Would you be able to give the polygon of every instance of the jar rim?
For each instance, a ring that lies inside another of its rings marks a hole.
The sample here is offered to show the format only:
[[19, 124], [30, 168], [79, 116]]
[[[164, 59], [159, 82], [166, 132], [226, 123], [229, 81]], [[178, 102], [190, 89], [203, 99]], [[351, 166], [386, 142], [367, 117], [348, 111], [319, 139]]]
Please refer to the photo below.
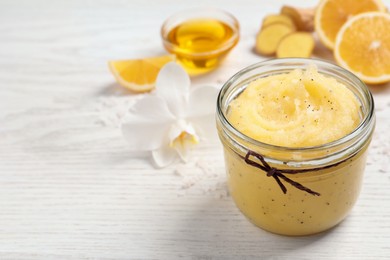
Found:
[[[372, 127], [375, 120], [374, 111], [374, 100], [372, 95], [366, 84], [361, 81], [358, 77], [349, 71], [337, 65], [320, 59], [306, 58], [281, 58], [277, 59], [271, 59], [253, 64], [241, 70], [235, 74], [225, 82], [220, 91], [217, 100], [217, 117], [222, 124], [222, 128], [229, 133], [241, 139], [258, 147], [275, 151], [292, 152], [312, 152], [324, 149], [330, 149], [350, 142], [354, 139], [358, 138], [362, 135], [364, 136]], [[312, 146], [294, 147], [282, 146], [270, 144], [259, 141], [244, 134], [237, 129], [229, 122], [223, 109], [223, 98], [231, 86], [244, 75], [259, 68], [269, 66], [277, 66], [281, 65], [288, 66], [298, 65], [298, 64], [307, 68], [309, 65], [313, 64], [318, 67], [318, 71], [326, 75], [328, 74], [320, 69], [321, 67], [325, 67], [329, 69], [341, 72], [345, 77], [351, 81], [353, 86], [358, 86], [363, 93], [368, 107], [368, 113], [364, 113], [363, 117], [358, 126], [348, 134], [334, 141], [319, 145]]]

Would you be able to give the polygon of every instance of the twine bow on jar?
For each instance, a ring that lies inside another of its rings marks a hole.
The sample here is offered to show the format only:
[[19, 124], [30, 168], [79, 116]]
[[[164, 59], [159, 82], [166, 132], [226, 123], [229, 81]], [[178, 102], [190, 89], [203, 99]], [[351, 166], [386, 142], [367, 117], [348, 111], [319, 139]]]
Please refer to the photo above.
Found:
[[[280, 187], [284, 194], [287, 194], [287, 189], [280, 179], [282, 179], [298, 189], [306, 192], [315, 196], [320, 196], [320, 193], [316, 192], [285, 176], [284, 174], [295, 174], [312, 171], [315, 171], [326, 168], [329, 168], [329, 166], [313, 169], [294, 170], [288, 169], [278, 169], [270, 166], [265, 160], [263, 156], [253, 151], [249, 150], [245, 157], [245, 162], [250, 165], [254, 167], [258, 168], [267, 173], [267, 177], [273, 177]], [[250, 159], [250, 155], [256, 158], [261, 162], [256, 162]], [[334, 165], [330, 165], [333, 167]]]

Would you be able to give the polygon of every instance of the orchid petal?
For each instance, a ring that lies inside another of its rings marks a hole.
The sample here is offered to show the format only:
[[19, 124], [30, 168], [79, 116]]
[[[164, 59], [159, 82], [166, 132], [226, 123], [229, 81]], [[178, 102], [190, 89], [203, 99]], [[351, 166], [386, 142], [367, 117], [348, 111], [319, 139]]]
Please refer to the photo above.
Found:
[[198, 117], [194, 117], [188, 120], [195, 126], [196, 133], [197, 132], [200, 137], [201, 141], [206, 141], [210, 142], [217, 141], [218, 139], [215, 120], [215, 113], [213, 113], [206, 116]]
[[187, 105], [188, 100], [190, 83], [190, 79], [188, 75], [181, 66], [173, 62], [170, 62], [163, 67], [159, 73], [156, 82], [156, 94], [165, 100], [172, 114], [179, 118], [183, 118]]
[[160, 97], [156, 96], [148, 96], [138, 101], [131, 109], [130, 114], [131, 118], [138, 118], [135, 120], [143, 121], [148, 120], [146, 121], [161, 122], [172, 122], [175, 117], [170, 111], [168, 107], [166, 102]]
[[214, 114], [216, 109], [217, 98], [219, 91], [218, 87], [210, 86], [202, 86], [196, 87], [190, 93], [187, 117], [192, 118], [190, 117], [195, 117], [207, 115]]
[[122, 133], [124, 137], [127, 141], [131, 150], [148, 151], [153, 150], [159, 148], [167, 137], [167, 134], [172, 124], [168, 123], [163, 124], [150, 121], [141, 122], [131, 121], [133, 122], [128, 122], [122, 125]]
[[152, 151], [152, 157], [157, 167], [161, 168], [170, 165], [177, 157], [177, 152], [171, 147], [167, 144], [166, 144], [157, 149]]
[[168, 132], [174, 119], [173, 115], [170, 112], [165, 102], [161, 98], [154, 96], [149, 96], [138, 101], [132, 108], [130, 114], [126, 117], [126, 121], [122, 126], [122, 131], [123, 135], [130, 145], [130, 149], [134, 150], [147, 151], [159, 148], [167, 137]]
[[188, 158], [188, 150], [193, 146], [199, 142], [199, 139], [193, 126], [183, 120], [179, 120], [176, 124], [172, 126], [169, 132], [170, 146], [174, 148], [177, 152], [181, 159], [186, 162]]
[[179, 120], [176, 124], [172, 125], [169, 131], [168, 137], [170, 142], [170, 145], [175, 145], [174, 142], [177, 141], [185, 141], [188, 139], [184, 140], [185, 139], [181, 140], [177, 139], [179, 138], [188, 137], [186, 136], [184, 135], [189, 135], [187, 136], [192, 138], [189, 139], [193, 139], [193, 140], [195, 144], [198, 140], [198, 136], [197, 138], [196, 132], [193, 126], [183, 120]]
[[189, 147], [184, 147], [186, 146], [178, 145], [180, 146], [175, 146], [174, 148], [182, 161], [186, 163], [188, 162], [189, 154]]
[[189, 107], [188, 115], [187, 120], [193, 124], [196, 128], [197, 133], [198, 133], [202, 140], [212, 141], [218, 139], [215, 123], [215, 114], [216, 108], [217, 98], [219, 91], [218, 87], [210, 86], [202, 86], [194, 88], [190, 94]]

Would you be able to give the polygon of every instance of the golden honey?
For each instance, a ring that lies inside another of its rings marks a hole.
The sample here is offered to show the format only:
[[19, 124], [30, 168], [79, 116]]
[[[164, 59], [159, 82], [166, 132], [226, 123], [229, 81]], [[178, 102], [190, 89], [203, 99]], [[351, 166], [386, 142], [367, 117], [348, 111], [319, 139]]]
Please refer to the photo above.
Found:
[[194, 18], [182, 21], [174, 25], [168, 20], [164, 25], [162, 29], [162, 35], [165, 48], [170, 52], [176, 55], [177, 61], [183, 65], [190, 74], [195, 74], [209, 71], [211, 69], [215, 68], [226, 55], [238, 42], [238, 25], [233, 18], [231, 22], [220, 19], [212, 18], [211, 14], [206, 17]]

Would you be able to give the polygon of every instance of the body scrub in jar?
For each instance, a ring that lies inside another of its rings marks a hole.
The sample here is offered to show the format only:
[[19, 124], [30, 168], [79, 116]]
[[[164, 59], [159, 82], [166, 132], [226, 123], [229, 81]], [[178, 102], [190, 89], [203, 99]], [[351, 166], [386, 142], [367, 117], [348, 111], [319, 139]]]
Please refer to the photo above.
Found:
[[216, 9], [193, 9], [180, 12], [175, 14], [166, 20], [163, 25], [161, 31], [161, 35], [164, 47], [171, 53], [176, 55], [177, 61], [184, 66], [188, 73], [193, 74], [199, 74], [207, 72], [215, 68], [232, 48], [238, 43], [239, 37], [239, 24], [235, 17], [224, 11]]
[[360, 191], [365, 165], [368, 146], [371, 140], [375, 124], [374, 105], [371, 94], [365, 84], [349, 72], [335, 65], [318, 60], [306, 59], [276, 59], [256, 64], [240, 71], [225, 83], [220, 92], [217, 103], [217, 128], [224, 150], [228, 183], [231, 195], [237, 206], [247, 218], [257, 226], [274, 233], [293, 236], [314, 234], [328, 229], [336, 225], [346, 217], [355, 203]]

